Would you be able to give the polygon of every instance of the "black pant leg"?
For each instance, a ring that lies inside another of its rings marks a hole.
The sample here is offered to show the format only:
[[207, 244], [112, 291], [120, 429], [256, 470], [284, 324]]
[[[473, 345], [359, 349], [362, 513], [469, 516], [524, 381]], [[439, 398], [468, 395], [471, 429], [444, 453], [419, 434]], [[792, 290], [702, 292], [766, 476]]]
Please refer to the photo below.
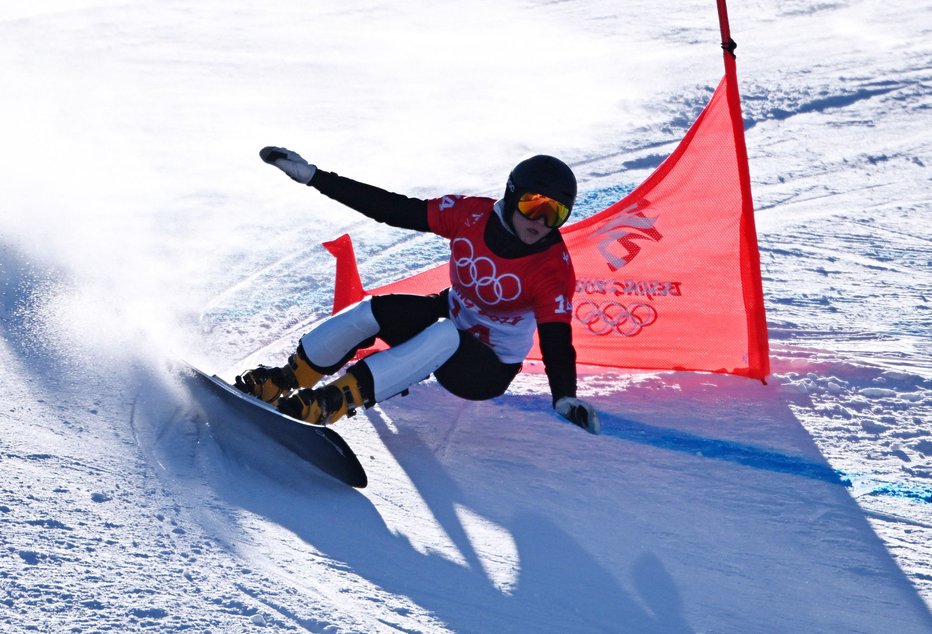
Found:
[[[460, 346], [452, 357], [439, 368], [434, 374], [440, 384], [453, 395], [470, 400], [486, 400], [502, 395], [521, 369], [522, 363], [510, 364], [502, 363], [490, 348], [468, 333], [460, 331]], [[437, 294], [425, 296], [396, 294], [372, 297], [372, 312], [381, 329], [377, 336], [391, 346], [398, 345], [410, 339], [441, 318], [449, 318], [447, 291]], [[358, 377], [360, 384], [371, 385], [372, 379], [367, 371], [361, 371]], [[353, 367], [351, 371], [366, 367], [364, 363]]]
[[380, 328], [377, 336], [392, 347], [410, 339], [438, 320], [449, 316], [446, 291], [441, 293], [424, 296], [400, 294], [394, 294], [372, 297], [371, 303], [372, 312]]
[[446, 390], [459, 397], [470, 400], [487, 400], [503, 394], [522, 367], [521, 363], [509, 364], [501, 362], [491, 349], [469, 333], [460, 331], [460, 345], [455, 354], [434, 373], [438, 381]]

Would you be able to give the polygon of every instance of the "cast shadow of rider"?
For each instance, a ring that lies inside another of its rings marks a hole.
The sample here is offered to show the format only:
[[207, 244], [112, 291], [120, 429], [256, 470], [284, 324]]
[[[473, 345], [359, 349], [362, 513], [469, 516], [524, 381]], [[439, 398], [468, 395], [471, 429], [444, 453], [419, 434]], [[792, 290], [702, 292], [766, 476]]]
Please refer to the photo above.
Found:
[[[215, 490], [230, 506], [246, 509], [291, 532], [325, 556], [346, 564], [353, 572], [386, 591], [405, 596], [456, 632], [566, 632], [605, 631], [621, 627], [628, 631], [649, 632], [693, 632], [684, 620], [681, 599], [671, 576], [657, 557], [647, 552], [636, 559], [629, 576], [638, 595], [634, 596], [619, 583], [618, 576], [593, 557], [578, 540], [547, 516], [524, 508], [509, 519], [495, 518], [516, 542], [518, 569], [516, 582], [504, 592], [488, 577], [455, 508], [468, 505], [466, 494], [416, 431], [402, 427], [391, 433], [376, 412], [366, 414], [439, 523], [463, 556], [465, 565], [434, 552], [421, 553], [405, 536], [391, 530], [369, 498], [326, 477], [281, 492], [283, 497], [270, 498], [259, 489], [215, 482]], [[233, 428], [214, 431], [222, 443], [224, 436], [239, 433]], [[630, 540], [623, 534], [617, 535], [618, 540]], [[353, 424], [366, 423], [358, 417]]]

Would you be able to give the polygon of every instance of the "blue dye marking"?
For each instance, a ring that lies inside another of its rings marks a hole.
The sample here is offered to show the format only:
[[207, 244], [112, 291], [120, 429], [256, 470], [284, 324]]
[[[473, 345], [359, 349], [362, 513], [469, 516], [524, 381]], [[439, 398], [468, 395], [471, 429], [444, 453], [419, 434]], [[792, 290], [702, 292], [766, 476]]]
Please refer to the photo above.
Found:
[[661, 449], [699, 455], [704, 458], [736, 463], [748, 467], [793, 475], [851, 487], [851, 481], [846, 475], [826, 464], [738, 442], [702, 436], [684, 431], [654, 426], [605, 413], [600, 413], [603, 435], [652, 446]]
[[918, 487], [909, 487], [896, 484], [886, 484], [875, 488], [867, 494], [873, 496], [882, 495], [909, 499], [924, 503], [932, 503], [932, 488]]

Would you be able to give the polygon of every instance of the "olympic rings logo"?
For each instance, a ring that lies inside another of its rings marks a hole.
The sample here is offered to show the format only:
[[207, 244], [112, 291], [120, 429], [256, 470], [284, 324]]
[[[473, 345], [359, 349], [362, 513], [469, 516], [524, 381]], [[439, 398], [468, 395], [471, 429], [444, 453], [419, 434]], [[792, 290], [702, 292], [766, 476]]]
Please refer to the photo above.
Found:
[[654, 323], [658, 315], [656, 309], [648, 304], [637, 302], [627, 306], [617, 301], [611, 300], [604, 302], [600, 305], [590, 300], [584, 300], [575, 307], [574, 316], [594, 334], [598, 336], [608, 335], [614, 331], [623, 336], [630, 337], [636, 336], [646, 327]]
[[498, 275], [495, 264], [490, 258], [482, 256], [476, 258], [473, 244], [467, 238], [457, 238], [451, 244], [451, 252], [457, 278], [463, 287], [474, 290], [476, 297], [489, 307], [504, 302], [514, 301], [521, 295], [522, 289], [520, 280], [516, 275], [509, 273]]

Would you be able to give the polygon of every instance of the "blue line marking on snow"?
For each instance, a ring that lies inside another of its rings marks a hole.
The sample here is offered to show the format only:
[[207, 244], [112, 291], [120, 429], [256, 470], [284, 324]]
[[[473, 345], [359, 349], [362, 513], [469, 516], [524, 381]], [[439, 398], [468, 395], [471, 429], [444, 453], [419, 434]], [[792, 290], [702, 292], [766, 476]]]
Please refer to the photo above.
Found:
[[904, 498], [924, 503], [932, 503], [932, 489], [921, 487], [911, 487], [894, 484], [885, 484], [870, 491], [867, 495], [874, 496], [881, 495]]
[[739, 464], [753, 468], [794, 475], [850, 487], [852, 483], [843, 473], [833, 469], [830, 465], [739, 442], [705, 437], [685, 431], [655, 426], [601, 412], [602, 435], [648, 445], [661, 449], [680, 452]]

